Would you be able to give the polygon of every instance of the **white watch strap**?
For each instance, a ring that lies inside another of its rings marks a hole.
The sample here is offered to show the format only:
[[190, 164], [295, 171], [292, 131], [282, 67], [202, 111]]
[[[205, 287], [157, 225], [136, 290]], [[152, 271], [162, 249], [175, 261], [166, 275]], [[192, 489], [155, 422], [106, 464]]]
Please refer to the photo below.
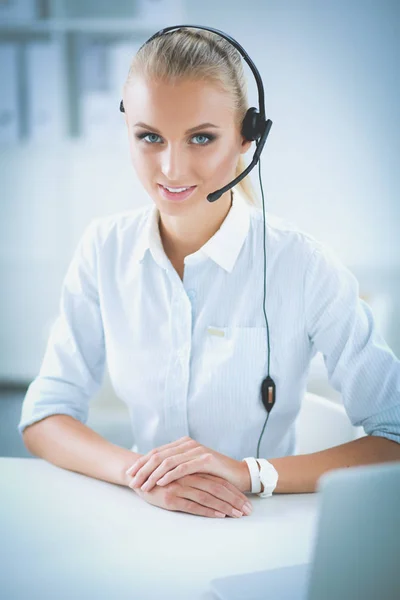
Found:
[[251, 493], [258, 493], [261, 491], [261, 487], [260, 472], [259, 467], [255, 458], [253, 457], [248, 457], [243, 459], [244, 462], [246, 462], [249, 469], [251, 480]]
[[278, 473], [274, 466], [266, 459], [257, 459], [260, 466], [260, 470], [259, 474], [260, 478], [260, 483], [264, 484], [264, 491], [257, 494], [262, 498], [266, 498], [271, 496], [277, 485], [278, 479]]

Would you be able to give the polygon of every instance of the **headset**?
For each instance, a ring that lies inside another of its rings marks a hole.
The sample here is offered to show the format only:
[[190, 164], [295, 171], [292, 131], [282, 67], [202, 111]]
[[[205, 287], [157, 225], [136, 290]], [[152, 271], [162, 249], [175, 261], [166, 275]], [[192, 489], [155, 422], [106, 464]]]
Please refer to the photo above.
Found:
[[[264, 230], [264, 293], [263, 308], [266, 324], [268, 352], [268, 372], [261, 384], [261, 400], [267, 412], [267, 416], [257, 446], [257, 458], [259, 458], [259, 449], [261, 440], [270, 412], [275, 404], [276, 394], [276, 386], [270, 375], [270, 348], [268, 320], [265, 307], [266, 299], [266, 272], [265, 225], [265, 213], [264, 196], [261, 178], [260, 161], [260, 156], [272, 125], [272, 121], [265, 118], [264, 88], [261, 77], [257, 68], [243, 47], [229, 35], [219, 30], [209, 27], [197, 25], [179, 25], [164, 28], [155, 33], [140, 47], [139, 51], [148, 43], [154, 39], [169, 32], [178, 30], [182, 28], [190, 28], [206, 30], [216, 34], [227, 40], [237, 49], [252, 71], [257, 83], [259, 111], [254, 107], [250, 107], [247, 111], [242, 123], [241, 133], [247, 141], [256, 141], [256, 148], [251, 162], [245, 170], [229, 183], [220, 189], [207, 195], [207, 201], [212, 202], [217, 200], [227, 191], [236, 185], [259, 163], [259, 175], [263, 206]], [[120, 111], [125, 112], [122, 99], [120, 105]]]

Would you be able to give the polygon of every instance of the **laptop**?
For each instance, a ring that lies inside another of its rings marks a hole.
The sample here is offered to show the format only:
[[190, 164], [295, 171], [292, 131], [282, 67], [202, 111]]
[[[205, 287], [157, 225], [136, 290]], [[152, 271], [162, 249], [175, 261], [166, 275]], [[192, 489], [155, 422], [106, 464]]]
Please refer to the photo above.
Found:
[[313, 600], [400, 600], [400, 461], [388, 463], [358, 466], [326, 472], [319, 480], [316, 491], [321, 493], [321, 501], [311, 562], [280, 568], [260, 571], [213, 579], [209, 584], [214, 600]]

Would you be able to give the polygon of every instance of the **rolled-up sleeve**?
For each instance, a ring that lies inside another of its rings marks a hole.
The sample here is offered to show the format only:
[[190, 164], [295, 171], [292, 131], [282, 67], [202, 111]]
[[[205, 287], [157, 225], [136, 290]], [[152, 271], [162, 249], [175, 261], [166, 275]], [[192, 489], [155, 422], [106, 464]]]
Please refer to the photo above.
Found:
[[103, 381], [105, 358], [104, 335], [99, 302], [97, 279], [97, 264], [98, 250], [96, 236], [98, 219], [94, 219], [86, 228], [79, 241], [62, 283], [58, 316], [52, 326], [39, 373], [29, 386], [23, 402], [18, 430], [21, 435], [28, 425], [54, 414], [67, 414], [86, 424], [88, 416], [90, 398], [97, 390]]
[[350, 420], [354, 426], [362, 426], [366, 434], [384, 437], [400, 443], [400, 362], [389, 347], [378, 329], [370, 306], [359, 297], [359, 285], [357, 279], [348, 268], [344, 266], [329, 248], [321, 244], [315, 247], [310, 257], [305, 275], [304, 292], [306, 326], [310, 340], [314, 347], [323, 354], [329, 380], [333, 387], [341, 394], [343, 403]]

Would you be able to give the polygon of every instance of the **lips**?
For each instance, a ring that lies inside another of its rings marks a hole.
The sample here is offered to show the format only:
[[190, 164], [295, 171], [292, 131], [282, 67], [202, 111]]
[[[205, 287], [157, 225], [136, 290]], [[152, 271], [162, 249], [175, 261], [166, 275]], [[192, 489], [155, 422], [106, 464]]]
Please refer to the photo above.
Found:
[[[170, 192], [167, 188], [160, 184], [157, 184], [159, 188], [161, 195], [165, 198], [172, 201], [182, 201], [187, 199], [193, 192], [197, 186], [191, 186], [187, 189], [181, 192]], [[187, 187], [185, 186], [178, 186], [181, 187]]]
[[171, 186], [162, 184], [158, 184], [168, 189], [169, 187], [169, 190], [174, 190], [172, 191], [179, 190], [187, 189], [195, 186], [191, 185], [187, 185]]

